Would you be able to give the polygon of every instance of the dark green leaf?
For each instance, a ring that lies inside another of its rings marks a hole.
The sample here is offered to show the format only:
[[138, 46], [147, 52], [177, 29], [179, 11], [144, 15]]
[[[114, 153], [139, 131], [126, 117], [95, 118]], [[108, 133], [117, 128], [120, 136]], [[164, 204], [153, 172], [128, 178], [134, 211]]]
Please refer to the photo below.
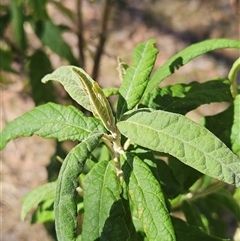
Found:
[[58, 241], [75, 241], [77, 236], [77, 193], [76, 189], [78, 186], [77, 178], [78, 178], [83, 169], [85, 162], [90, 154], [97, 146], [102, 136], [102, 133], [93, 133], [72, 149], [63, 162], [57, 183], [56, 196], [54, 206], [55, 218], [56, 234], [57, 232]]
[[84, 183], [84, 208], [85, 212], [84, 216], [82, 238], [84, 240], [93, 241], [97, 240], [110, 241], [115, 240], [117, 241], [134, 240], [136, 234], [132, 223], [128, 201], [123, 198], [121, 194], [121, 187], [116, 172], [114, 161], [101, 161], [97, 163], [86, 177]]
[[214, 80], [203, 83], [193, 82], [187, 84], [177, 84], [154, 89], [154, 91], [145, 96], [143, 100], [142, 104], [151, 108], [160, 110], [164, 110], [185, 115], [188, 112], [198, 107], [203, 104], [206, 104], [214, 102], [221, 102], [225, 101], [228, 102], [232, 102], [232, 97], [230, 91], [230, 86], [228, 80]]
[[205, 227], [201, 218], [201, 214], [199, 210], [195, 204], [191, 202], [187, 201], [183, 201], [181, 207], [183, 211], [185, 216], [188, 223], [188, 224], [196, 226], [200, 228], [205, 231], [207, 231]]
[[131, 110], [138, 104], [141, 99], [147, 85], [147, 82], [153, 68], [158, 51], [154, 46], [155, 40], [150, 40], [140, 44], [135, 48], [133, 56], [134, 65], [128, 68], [124, 77], [124, 81], [119, 90], [119, 98], [117, 108], [117, 116], [120, 118], [127, 110]]
[[130, 139], [132, 142], [144, 147], [157, 151], [167, 153], [177, 158], [186, 164], [205, 174], [230, 184], [240, 187], [240, 159], [222, 142], [204, 127], [181, 115], [163, 111], [151, 111], [147, 109], [140, 109], [142, 110], [129, 112], [129, 114], [125, 116], [125, 120], [118, 123], [117, 125], [121, 133]]
[[36, 105], [37, 105], [51, 101], [54, 101], [55, 98], [53, 92], [54, 92], [52, 82], [48, 85], [43, 85], [41, 81], [42, 78], [47, 74], [52, 71], [51, 63], [49, 59], [46, 54], [42, 51], [41, 50], [37, 50], [30, 58], [29, 69], [29, 74], [30, 82], [32, 89], [32, 96], [34, 100]]
[[74, 65], [78, 65], [78, 63], [74, 56], [73, 56], [72, 52], [70, 48], [63, 39], [61, 29], [60, 27], [55, 25], [49, 20], [44, 22], [43, 31], [41, 35], [39, 36], [41, 39], [44, 45], [47, 45], [50, 49], [61, 57], [66, 58], [69, 62], [70, 64]]
[[23, 12], [24, 12], [23, 5], [18, 3], [18, 0], [12, 0], [11, 3], [11, 21], [13, 28], [13, 32], [16, 44], [23, 54], [24, 50], [25, 52], [26, 46], [26, 38], [24, 28], [24, 23], [25, 19]]
[[232, 194], [227, 190], [225, 188], [214, 193], [208, 195], [208, 199], [212, 199], [210, 200], [216, 204], [214, 205], [221, 205], [219, 206], [224, 207], [227, 209], [235, 216], [239, 223], [240, 221], [240, 206], [237, 202], [232, 196]]
[[38, 135], [44, 138], [56, 138], [60, 141], [67, 140], [78, 140], [80, 141], [87, 137], [91, 132], [97, 131], [104, 132], [104, 128], [95, 118], [87, 117], [74, 107], [70, 106], [66, 107], [52, 103], [47, 103], [47, 104], [37, 107], [18, 118], [9, 123], [0, 134], [0, 150], [3, 149], [8, 142], [13, 139], [24, 136], [31, 136], [34, 134]]
[[224, 111], [216, 115], [212, 116], [207, 116], [203, 119], [205, 119], [205, 127], [209, 130], [215, 135], [222, 141], [231, 149], [231, 141], [230, 139], [231, 131], [233, 123], [233, 105], [232, 105], [229, 107]]
[[35, 21], [42, 20], [47, 20], [48, 18], [48, 16], [46, 10], [46, 4], [47, 0], [28, 0], [28, 2], [29, 6], [32, 11], [32, 14]]
[[201, 229], [195, 226], [187, 224], [187, 223], [180, 219], [175, 217], [172, 217], [172, 222], [176, 233], [177, 241], [219, 241], [226, 241], [229, 239], [216, 238], [218, 237], [211, 236], [207, 234]]
[[127, 160], [124, 162], [123, 167], [124, 179], [128, 188], [129, 198], [130, 196], [131, 201], [137, 210], [139, 220], [140, 220], [144, 231], [148, 240], [151, 241], [159, 240], [166, 241], [176, 240], [169, 213], [165, 202], [165, 198], [161, 189], [161, 187], [148, 166], [148, 165], [141, 160], [137, 156], [127, 153]]
[[180, 161], [176, 158], [172, 156], [169, 156], [168, 161], [169, 167], [170, 167], [172, 171], [174, 176], [180, 185], [181, 189], [181, 192], [184, 193], [188, 192], [190, 187], [200, 178], [203, 174], [199, 172], [195, 169], [187, 165]]
[[192, 45], [186, 48], [175, 55], [171, 58], [156, 71], [150, 80], [145, 93], [149, 93], [150, 92], [156, 87], [167, 77], [174, 73], [176, 69], [178, 69], [182, 66], [186, 64], [193, 59], [210, 51], [217, 50], [215, 49], [229, 48], [233, 48], [240, 49], [240, 41], [233, 40], [229, 39], [209, 39], [211, 40], [206, 40]]

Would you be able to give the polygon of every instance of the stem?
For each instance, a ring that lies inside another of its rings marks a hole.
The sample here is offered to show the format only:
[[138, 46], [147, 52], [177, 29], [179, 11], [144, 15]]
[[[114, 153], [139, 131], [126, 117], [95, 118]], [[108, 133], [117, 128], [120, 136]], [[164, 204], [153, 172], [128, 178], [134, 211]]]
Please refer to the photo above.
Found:
[[240, 70], [240, 58], [238, 58], [234, 63], [229, 73], [228, 78], [229, 79], [231, 83], [231, 88], [230, 86], [232, 96], [233, 98], [237, 98], [236, 97], [238, 93], [237, 78], [238, 71]]
[[84, 44], [83, 30], [83, 26], [82, 9], [82, 0], [78, 0], [76, 1], [77, 15], [77, 25], [78, 31], [77, 29], [78, 42], [79, 60], [79, 66], [83, 68], [85, 67], [85, 58], [83, 50], [84, 48], [85, 42]]
[[100, 33], [99, 40], [96, 52], [94, 59], [94, 64], [92, 73], [92, 77], [95, 81], [97, 79], [98, 75], [100, 62], [103, 51], [107, 36], [107, 26], [110, 14], [111, 2], [111, 0], [104, 0], [103, 2], [103, 6], [101, 24], [101, 28]]
[[181, 205], [184, 200], [193, 201], [202, 197], [205, 197], [210, 194], [218, 190], [226, 185], [226, 184], [222, 182], [218, 182], [211, 185], [203, 191], [201, 192], [189, 193], [184, 196], [181, 200], [181, 201], [176, 204], [176, 205], [172, 207], [172, 211], [177, 210]]

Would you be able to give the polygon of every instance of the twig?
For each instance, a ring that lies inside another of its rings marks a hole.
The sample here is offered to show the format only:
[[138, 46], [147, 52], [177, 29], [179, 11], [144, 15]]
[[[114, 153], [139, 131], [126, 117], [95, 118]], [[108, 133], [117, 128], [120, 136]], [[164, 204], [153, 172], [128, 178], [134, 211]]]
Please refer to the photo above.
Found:
[[97, 79], [98, 75], [99, 68], [100, 62], [101, 57], [103, 52], [105, 41], [106, 43], [107, 33], [107, 27], [110, 14], [111, 2], [111, 0], [104, 0], [103, 3], [103, 7], [101, 23], [101, 28], [98, 45], [96, 51], [96, 53], [94, 59], [94, 64], [92, 73], [92, 77], [95, 81]]
[[76, 1], [77, 15], [77, 25], [78, 29], [77, 33], [78, 39], [78, 43], [79, 59], [79, 63], [80, 67], [84, 68], [85, 66], [85, 59], [84, 52], [83, 50], [85, 45], [84, 41], [83, 32], [83, 26], [82, 9], [82, 0], [78, 0]]

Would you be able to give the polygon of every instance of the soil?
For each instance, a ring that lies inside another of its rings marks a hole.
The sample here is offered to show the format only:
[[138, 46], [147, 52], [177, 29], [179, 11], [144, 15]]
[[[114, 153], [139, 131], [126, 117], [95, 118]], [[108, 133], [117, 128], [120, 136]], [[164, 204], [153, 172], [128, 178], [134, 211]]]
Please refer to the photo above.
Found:
[[[141, 42], [154, 37], [157, 41], [157, 47], [160, 51], [156, 66], [160, 66], [171, 56], [192, 43], [209, 38], [216, 38], [220, 37], [236, 39], [240, 39], [239, 10], [234, 1], [221, 0], [217, 1], [189, 0], [182, 1], [164, 0], [160, 1], [148, 0], [138, 1], [131, 1], [120, 10], [113, 9], [111, 17], [109, 34], [100, 68], [99, 82], [101, 86], [106, 87], [120, 86], [116, 67], [116, 57], [120, 56], [125, 62], [132, 64], [131, 54], [134, 47]], [[22, 197], [34, 188], [46, 182], [47, 178], [46, 168], [55, 149], [55, 141], [47, 140], [34, 136], [30, 138], [20, 138], [9, 143], [1, 154], [1, 204], [0, 208], [1, 216], [1, 241], [33, 241], [51, 240], [42, 224], [29, 224], [30, 216], [24, 222], [20, 218]], [[226, 76], [232, 63], [240, 54], [237, 50], [223, 50], [197, 58], [175, 74], [161, 84], [181, 82], [203, 81], [220, 76]], [[7, 78], [8, 85], [1, 85], [1, 129], [13, 119], [34, 108], [34, 103], [30, 95], [25, 92], [25, 83], [21, 76], [1, 72], [1, 78]], [[89, 49], [94, 51], [96, 45], [98, 20], [101, 13], [97, 2], [92, 2], [84, 0], [83, 7], [85, 30], [84, 34], [88, 42]], [[220, 111], [224, 106], [206, 105], [188, 115], [197, 121], [201, 115]], [[60, 14], [54, 6], [49, 4], [48, 9], [49, 15], [53, 17], [55, 23], [65, 24], [74, 29], [75, 28], [69, 20]], [[63, 36], [72, 48], [77, 56], [77, 40], [75, 34], [67, 33]], [[64, 62], [52, 53], [51, 58], [54, 68], [61, 66]], [[62, 4], [75, 11], [75, 1], [63, 0]], [[92, 66], [92, 59], [88, 56], [86, 69], [90, 74]], [[29, 37], [34, 38], [30, 31]], [[234, 240], [240, 240], [239, 236]], [[36, 41], [36, 46], [40, 43]]]

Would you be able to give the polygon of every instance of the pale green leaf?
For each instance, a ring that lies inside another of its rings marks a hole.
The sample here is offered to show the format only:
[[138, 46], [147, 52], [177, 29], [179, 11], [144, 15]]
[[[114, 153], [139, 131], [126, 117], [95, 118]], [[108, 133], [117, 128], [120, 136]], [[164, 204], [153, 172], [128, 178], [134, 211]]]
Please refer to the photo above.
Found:
[[34, 135], [38, 135], [44, 138], [56, 138], [60, 141], [69, 140], [78, 140], [80, 141], [90, 134], [91, 132], [98, 131], [104, 132], [104, 127], [95, 118], [87, 117], [73, 106], [67, 106], [67, 107], [52, 103], [48, 103], [37, 107], [28, 112], [9, 123], [7, 125], [0, 134], [0, 150], [3, 149], [10, 140], [15, 139], [19, 137], [25, 137]]
[[156, 87], [166, 78], [175, 72], [175, 70], [186, 64], [192, 60], [193, 59], [210, 51], [217, 50], [215, 49], [229, 48], [233, 48], [240, 49], [240, 41], [233, 40], [229, 39], [209, 39], [211, 40], [206, 40], [192, 45], [186, 48], [175, 55], [171, 58], [156, 71], [150, 80], [145, 93], [149, 93], [151, 91]]
[[113, 95], [118, 95], [119, 93], [119, 89], [117, 88], [105, 88], [103, 89], [102, 89], [104, 93], [105, 96], [108, 97], [112, 96]]
[[117, 108], [117, 114], [120, 118], [127, 110], [131, 110], [138, 104], [141, 99], [147, 85], [148, 80], [154, 65], [157, 56], [158, 50], [154, 47], [154, 43], [157, 42], [153, 39], [140, 44], [135, 48], [133, 56], [134, 65], [128, 68], [124, 77], [124, 81], [119, 90], [119, 98]]
[[101, 120], [101, 121], [106, 128], [108, 130], [112, 133], [116, 133], [115, 118], [114, 118], [110, 104], [104, 94], [104, 93], [97, 83], [97, 82], [93, 81], [84, 71], [79, 71], [78, 69], [74, 68], [73, 69], [73, 70], [77, 75], [82, 84], [84, 92], [88, 96], [90, 103], [92, 112], [95, 117]]
[[26, 216], [29, 211], [35, 207], [41, 202], [46, 200], [53, 199], [55, 196], [56, 186], [56, 182], [51, 182], [46, 184], [45, 184], [31, 191], [25, 196], [24, 197], [22, 201], [22, 205], [21, 216], [22, 220], [25, 219]]
[[210, 176], [230, 184], [240, 187], [240, 159], [222, 142], [204, 127], [196, 123], [184, 116], [178, 114], [162, 111], [152, 111], [148, 109], [142, 109], [138, 111], [133, 111], [126, 115], [125, 120], [118, 123], [117, 125], [121, 133], [130, 139], [132, 142], [144, 147], [157, 151], [167, 153], [177, 158], [181, 161], [199, 171]]
[[140, 158], [129, 153], [127, 153], [127, 159], [124, 163], [122, 168], [124, 175], [124, 179], [127, 185], [128, 189], [129, 196], [133, 205], [137, 209], [138, 217], [141, 223], [146, 236], [149, 241], [153, 241], [157, 240], [168, 241], [176, 240], [170, 217], [170, 215], [165, 202], [165, 198], [161, 189], [161, 187], [150, 169], [147, 164], [143, 162]]
[[43, 83], [47, 83], [48, 81], [53, 80], [61, 83], [70, 96], [79, 104], [89, 111], [91, 111], [91, 107], [89, 98], [83, 89], [82, 83], [81, 82], [76, 74], [72, 69], [73, 67], [75, 68], [82, 73], [91, 81], [93, 81], [90, 76], [89, 76], [80, 68], [72, 66], [62, 66], [57, 69], [52, 73], [45, 76], [42, 80]]
[[240, 156], [240, 94], [238, 94], [235, 99], [234, 102], [234, 117], [233, 124], [231, 132], [231, 138], [232, 148], [233, 152]]
[[130, 210], [128, 206], [128, 201], [121, 196], [121, 187], [116, 172], [114, 161], [101, 161], [97, 163], [86, 177], [84, 181], [84, 214], [82, 238], [84, 240], [93, 241], [97, 240], [108, 241], [116, 240], [117, 241], [135, 240], [135, 236], [136, 234], [131, 219]]
[[58, 241], [75, 241], [77, 237], [76, 230], [77, 232], [77, 193], [76, 189], [78, 186], [77, 178], [78, 178], [82, 171], [85, 163], [87, 159], [90, 154], [97, 146], [102, 136], [102, 133], [93, 133], [79, 144], [72, 149], [67, 156], [63, 162], [59, 175], [57, 183], [56, 196], [54, 205], [55, 219], [55, 224]]

